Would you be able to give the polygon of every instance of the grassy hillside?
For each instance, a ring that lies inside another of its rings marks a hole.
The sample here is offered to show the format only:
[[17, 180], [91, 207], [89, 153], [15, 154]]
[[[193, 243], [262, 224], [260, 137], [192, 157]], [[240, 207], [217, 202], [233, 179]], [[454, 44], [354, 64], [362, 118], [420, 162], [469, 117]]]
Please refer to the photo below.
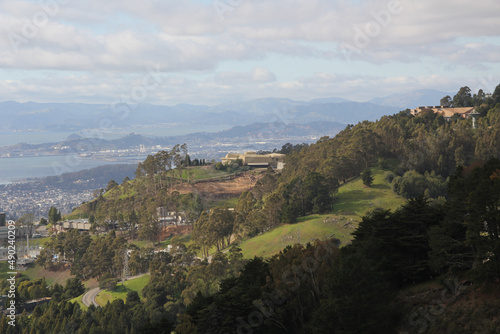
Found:
[[35, 266], [31, 266], [25, 271], [21, 273], [26, 276], [31, 280], [34, 280], [38, 278], [45, 277], [47, 284], [51, 285], [57, 283], [58, 283], [64, 286], [69, 278], [75, 277], [71, 274], [69, 269], [62, 270], [58, 271], [48, 270], [50, 269], [45, 269], [41, 266], [37, 265]]
[[384, 178], [385, 171], [374, 167], [372, 171], [374, 178], [373, 184], [371, 188], [364, 186], [360, 177], [354, 179], [341, 186], [337, 195], [337, 199], [334, 205], [334, 209], [330, 214], [315, 215], [299, 218], [298, 223], [282, 225], [256, 237], [244, 241], [241, 245], [244, 257], [249, 258], [256, 256], [272, 256], [288, 245], [292, 245], [299, 242], [305, 244], [316, 239], [338, 238], [343, 246], [351, 241], [351, 234], [357, 226], [363, 215], [377, 207], [394, 210], [406, 201], [392, 191], [390, 185]]
[[143, 276], [132, 279], [126, 281], [118, 284], [117, 285], [114, 291], [105, 290], [101, 292], [97, 295], [96, 300], [99, 305], [106, 305], [107, 302], [111, 302], [117, 299], [121, 299], [125, 301], [128, 291], [137, 291], [141, 297], [141, 290], [146, 286], [150, 279], [150, 275], [148, 274]]

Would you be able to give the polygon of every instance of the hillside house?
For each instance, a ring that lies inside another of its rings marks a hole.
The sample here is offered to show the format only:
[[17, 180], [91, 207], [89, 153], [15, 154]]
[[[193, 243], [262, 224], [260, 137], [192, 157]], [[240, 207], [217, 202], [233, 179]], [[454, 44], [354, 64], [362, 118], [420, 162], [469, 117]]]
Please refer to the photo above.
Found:
[[238, 159], [242, 161], [243, 165], [254, 167], [260, 167], [264, 168], [270, 166], [275, 169], [281, 170], [284, 166], [284, 159], [285, 155], [280, 153], [262, 154], [258, 154], [255, 152], [245, 152], [244, 154], [236, 153], [228, 153], [225, 157], [221, 159], [223, 164], [235, 162]]
[[163, 223], [166, 225], [181, 224], [185, 223], [183, 217], [185, 213], [183, 212], [168, 211], [168, 207], [157, 207], [157, 212], [158, 222]]
[[74, 220], [69, 220], [57, 222], [54, 227], [56, 231], [65, 231], [73, 229], [77, 229], [81, 231], [89, 231], [91, 227], [91, 224], [90, 224], [88, 219], [78, 219]]
[[431, 111], [439, 114], [443, 116], [444, 118], [449, 120], [452, 116], [457, 115], [463, 118], [467, 119], [472, 116], [473, 117], [477, 114], [474, 107], [469, 107], [457, 108], [442, 106], [422, 106], [415, 109], [411, 110], [411, 115], [415, 116], [424, 111]]

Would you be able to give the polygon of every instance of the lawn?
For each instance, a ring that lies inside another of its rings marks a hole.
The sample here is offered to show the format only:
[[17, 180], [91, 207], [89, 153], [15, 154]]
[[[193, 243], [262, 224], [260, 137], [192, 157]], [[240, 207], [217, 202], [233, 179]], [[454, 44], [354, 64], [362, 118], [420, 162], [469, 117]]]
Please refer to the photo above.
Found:
[[187, 172], [191, 173], [190, 179], [195, 180], [201, 180], [220, 177], [224, 177], [230, 175], [230, 174], [224, 171], [217, 170], [212, 166], [203, 166], [201, 167], [193, 167], [186, 169], [183, 170], [183, 180], [187, 180], [188, 176]]
[[363, 185], [361, 178], [355, 178], [340, 187], [335, 200], [333, 212], [326, 214], [301, 217], [296, 224], [287, 224], [279, 226], [263, 234], [245, 241], [240, 246], [246, 259], [256, 256], [268, 257], [277, 253], [285, 247], [299, 242], [303, 244], [319, 239], [336, 238], [340, 240], [342, 245], [348, 244], [352, 238], [351, 234], [357, 226], [363, 215], [376, 208], [381, 208], [394, 210], [404, 203], [405, 199], [392, 192], [390, 185], [384, 178], [385, 171], [376, 168], [372, 168], [374, 180], [371, 188]]
[[184, 236], [178, 235], [179, 236], [169, 237], [167, 238], [163, 241], [158, 244], [161, 247], [165, 248], [171, 243], [174, 238], [175, 238], [177, 243], [178, 242], [185, 244], [186, 246], [187, 247], [194, 243], [195, 242], [191, 239], [191, 235], [189, 234], [187, 235], [182, 235]]
[[231, 198], [222, 199], [215, 202], [212, 202], [207, 205], [210, 207], [210, 208], [218, 206], [226, 206], [229, 208], [236, 208], [237, 206], [239, 197], [229, 197]]
[[351, 234], [357, 225], [356, 216], [339, 215], [331, 214], [326, 214], [322, 215], [313, 215], [300, 218], [296, 224], [287, 224], [279, 226], [263, 234], [245, 241], [240, 245], [243, 254], [245, 258], [252, 258], [255, 256], [269, 257], [277, 253], [288, 245], [292, 245], [296, 243], [306, 244], [317, 239], [337, 238], [341, 241], [341, 245], [348, 243], [351, 238]]
[[117, 299], [121, 299], [125, 301], [128, 291], [137, 291], [142, 300], [141, 292], [143, 288], [147, 285], [150, 279], [150, 275], [146, 273], [146, 275], [136, 278], [128, 280], [122, 283], [118, 283], [114, 291], [105, 290], [101, 292], [97, 295], [96, 300], [98, 304], [103, 306], [107, 304], [107, 302], [112, 302]]
[[371, 188], [364, 186], [360, 177], [356, 178], [340, 187], [334, 205], [334, 209], [333, 213], [345, 215], [354, 215], [360, 217], [364, 215], [369, 211], [378, 208], [390, 209], [394, 210], [404, 203], [405, 199], [395, 193], [391, 190], [391, 186], [384, 178], [385, 171], [376, 168], [372, 168], [374, 180]]
[[38, 238], [30, 239], [30, 246], [39, 244], [37, 245], [44, 247], [48, 241], [49, 242], [51, 239], [51, 237], [41, 237], [43, 238]]

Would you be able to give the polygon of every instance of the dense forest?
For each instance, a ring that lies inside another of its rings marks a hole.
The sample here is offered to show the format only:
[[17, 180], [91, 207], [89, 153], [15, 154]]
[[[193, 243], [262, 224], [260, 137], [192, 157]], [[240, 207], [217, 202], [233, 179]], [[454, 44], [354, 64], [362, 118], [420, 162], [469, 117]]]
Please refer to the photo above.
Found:
[[[312, 145], [284, 145], [286, 166], [280, 174], [269, 169], [262, 174], [254, 188], [241, 194], [233, 211], [226, 206], [211, 207], [197, 194], [181, 194], [167, 191], [172, 184], [189, 181], [187, 147], [178, 146], [169, 152], [160, 152], [140, 165], [135, 179], [111, 185], [82, 208], [96, 224], [118, 219], [125, 233], [113, 233], [92, 237], [86, 233], [70, 232], [54, 236], [37, 261], [39, 265], [50, 267], [60, 265], [50, 259], [56, 254], [70, 265], [75, 278], [67, 295], [72, 297], [82, 279], [97, 278], [102, 288], [112, 289], [124, 267], [123, 252], [132, 250], [128, 265], [133, 273], [149, 272], [152, 278], [140, 295], [130, 292], [125, 302], [118, 300], [103, 307], [85, 310], [61, 297], [67, 292], [59, 287], [52, 302], [36, 308], [32, 315], [20, 315], [16, 327], [8, 326], [6, 316], [0, 321], [0, 333], [17, 333], [197, 333], [395, 333], [402, 330], [411, 333], [498, 333], [500, 322], [498, 315], [500, 288], [500, 84], [490, 98], [480, 92], [473, 95], [466, 86], [446, 102], [455, 106], [475, 106], [479, 115], [474, 129], [471, 119], [453, 117], [448, 120], [429, 111], [413, 117], [408, 110], [370, 122], [350, 126], [333, 138], [324, 137]], [[407, 198], [407, 202], [397, 210], [374, 209], [362, 218], [350, 244], [341, 246], [336, 239], [319, 240], [305, 245], [292, 244], [270, 258], [244, 259], [237, 243], [283, 223], [294, 224], [300, 216], [332, 211], [340, 185], [362, 174], [365, 185], [370, 186], [369, 168], [377, 164], [387, 170], [386, 177], [395, 192]], [[126, 240], [139, 237], [147, 240], [158, 233], [159, 226], [152, 220], [157, 206], [168, 206], [187, 215], [193, 243], [187, 246], [174, 238], [171, 252], [154, 252], [153, 248], [130, 247]], [[462, 295], [474, 289], [487, 291], [493, 297], [482, 300], [478, 309], [455, 307]], [[413, 287], [438, 281], [445, 289], [433, 291], [435, 298], [427, 299], [412, 294]], [[38, 295], [54, 296], [51, 289], [32, 288]], [[18, 283], [19, 292], [27, 289]]]

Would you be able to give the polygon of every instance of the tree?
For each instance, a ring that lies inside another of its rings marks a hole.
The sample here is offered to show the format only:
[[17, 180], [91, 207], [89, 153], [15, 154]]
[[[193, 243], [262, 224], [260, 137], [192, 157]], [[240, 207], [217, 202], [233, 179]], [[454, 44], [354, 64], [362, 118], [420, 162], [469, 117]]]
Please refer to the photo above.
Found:
[[[469, 265], [475, 272], [480, 279], [500, 278], [500, 211], [498, 203], [500, 203], [500, 161], [496, 159], [491, 159], [482, 166], [477, 164], [467, 168], [458, 168], [456, 173], [451, 177], [449, 185], [450, 203], [450, 210], [447, 214], [455, 218], [451, 221], [447, 219], [446, 224], [441, 226], [449, 236], [454, 236], [455, 242], [440, 243], [434, 242], [434, 252], [439, 256], [457, 256], [469, 261]], [[454, 252], [444, 252], [451, 247]], [[474, 262], [470, 263], [471, 255]], [[462, 261], [462, 266], [467, 264]]]
[[440, 105], [446, 107], [450, 107], [452, 104], [452, 100], [450, 96], [448, 95], [444, 97], [440, 100]]
[[370, 168], [366, 168], [362, 174], [362, 180], [364, 185], [368, 187], [371, 187], [372, 184], [374, 179], [372, 175]]
[[52, 224], [53, 224], [61, 220], [61, 214], [55, 207], [51, 206], [49, 210], [48, 215], [49, 223]]
[[27, 228], [28, 235], [31, 237], [33, 234], [35, 228], [34, 224], [35, 216], [33, 213], [26, 213], [24, 214], [15, 222], [20, 224], [24, 227]]
[[142, 221], [139, 225], [139, 235], [141, 239], [151, 241], [149, 242], [153, 243], [160, 240], [158, 240], [160, 229], [159, 223], [154, 219], [147, 219]]
[[481, 105], [484, 101], [486, 99], [486, 95], [482, 89], [479, 89], [478, 93], [476, 94], [474, 94], [472, 101], [473, 101], [473, 105], [477, 107]]
[[190, 154], [186, 154], [184, 162], [184, 166], [188, 167], [193, 165], [193, 163], [189, 155]]
[[324, 291], [325, 298], [321, 300], [321, 306], [315, 309], [313, 320], [314, 333], [324, 334], [337, 333], [392, 333], [396, 323], [393, 315], [397, 314], [393, 301], [398, 291], [387, 280], [376, 259], [370, 259], [364, 256], [362, 249], [349, 245], [341, 249], [341, 256], [336, 258], [329, 272]]
[[500, 103], [500, 84], [498, 85], [497, 85], [492, 95], [492, 99], [494, 104]]
[[437, 208], [430, 206], [429, 202], [424, 196], [410, 200], [393, 214], [389, 210], [375, 209], [368, 215], [364, 217], [357, 230], [353, 233], [354, 237], [352, 244], [363, 251], [366, 257], [377, 261], [381, 269], [390, 273], [391, 279], [396, 285], [406, 285], [422, 281], [431, 277], [431, 271], [429, 263], [429, 254], [430, 250], [428, 233], [432, 227], [438, 225], [443, 217], [443, 212]]
[[453, 107], [468, 107], [472, 106], [472, 100], [471, 91], [469, 87], [465, 86], [460, 88], [460, 89], [457, 93], [453, 98]]
[[101, 198], [103, 193], [104, 193], [104, 189], [100, 188], [102, 189], [97, 189], [93, 191], [93, 197], [96, 198]]
[[84, 293], [85, 292], [85, 288], [80, 279], [76, 278], [71, 278], [67, 280], [66, 285], [63, 296], [66, 299], [71, 299], [76, 297]]
[[126, 298], [126, 304], [130, 307], [132, 306], [140, 303], [140, 299], [139, 295], [137, 291], [128, 291]]
[[226, 166], [221, 162], [220, 161], [215, 164], [215, 169], [218, 170], [225, 170]]
[[107, 192], [119, 185], [114, 180], [110, 180], [107, 185], [106, 190], [105, 188], [105, 192]]

